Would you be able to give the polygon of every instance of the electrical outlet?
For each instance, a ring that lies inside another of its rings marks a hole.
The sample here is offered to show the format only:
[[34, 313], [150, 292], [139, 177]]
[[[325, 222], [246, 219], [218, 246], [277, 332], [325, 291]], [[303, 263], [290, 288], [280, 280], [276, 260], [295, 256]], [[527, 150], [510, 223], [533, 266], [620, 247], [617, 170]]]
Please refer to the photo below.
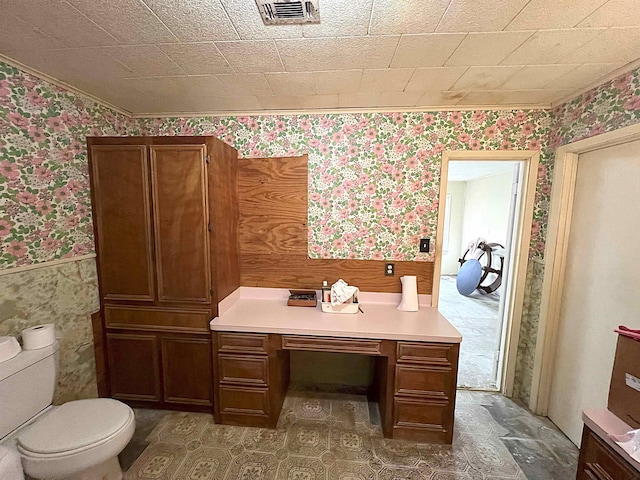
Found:
[[385, 266], [385, 276], [394, 276], [395, 272], [395, 264], [393, 263], [386, 263]]
[[422, 253], [428, 253], [430, 249], [430, 240], [429, 238], [425, 238], [420, 240], [419, 247], [419, 251]]

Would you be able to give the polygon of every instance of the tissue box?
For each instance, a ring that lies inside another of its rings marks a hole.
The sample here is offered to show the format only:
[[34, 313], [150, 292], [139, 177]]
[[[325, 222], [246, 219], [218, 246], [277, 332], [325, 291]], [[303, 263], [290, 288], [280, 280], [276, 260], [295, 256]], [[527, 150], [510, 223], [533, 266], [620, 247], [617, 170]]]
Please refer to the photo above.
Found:
[[330, 302], [322, 302], [322, 311], [325, 313], [348, 314], [354, 314], [358, 313], [359, 309], [359, 302], [345, 303], [333, 306]]
[[619, 334], [617, 345], [608, 398], [608, 409], [623, 421], [635, 429], [640, 428], [640, 342]]

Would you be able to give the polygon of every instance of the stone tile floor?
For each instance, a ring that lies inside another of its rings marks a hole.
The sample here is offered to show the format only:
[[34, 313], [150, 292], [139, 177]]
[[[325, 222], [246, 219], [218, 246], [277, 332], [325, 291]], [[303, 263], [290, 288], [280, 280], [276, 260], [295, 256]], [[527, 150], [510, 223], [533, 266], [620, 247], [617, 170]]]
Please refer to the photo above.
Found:
[[463, 334], [463, 340], [461, 344], [458, 375], [458, 388], [464, 388], [497, 390], [496, 379], [493, 371], [495, 359], [495, 353], [499, 345], [499, 337], [500, 320], [498, 316], [498, 311], [500, 298], [499, 291], [487, 295], [476, 292], [469, 296], [463, 296], [456, 290], [456, 276], [441, 276], [438, 310]]
[[536, 417], [520, 406], [496, 393], [459, 391], [456, 406], [455, 438], [451, 447], [383, 439], [375, 404], [368, 403], [364, 395], [298, 391], [292, 388], [287, 396], [277, 429], [268, 429], [215, 425], [210, 415], [137, 409], [137, 429], [133, 440], [120, 457], [127, 479], [201, 480], [382, 480], [562, 480], [575, 478], [578, 450], [546, 419]]

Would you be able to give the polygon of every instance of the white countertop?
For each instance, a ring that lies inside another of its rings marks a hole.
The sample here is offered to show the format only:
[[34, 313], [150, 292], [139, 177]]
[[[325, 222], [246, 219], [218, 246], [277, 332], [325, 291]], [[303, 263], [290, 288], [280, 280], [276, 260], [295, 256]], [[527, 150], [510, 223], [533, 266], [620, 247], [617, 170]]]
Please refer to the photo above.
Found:
[[628, 425], [618, 417], [607, 409], [585, 409], [582, 414], [582, 418], [585, 424], [605, 442], [638, 471], [640, 472], [640, 463], [632, 458], [628, 453], [613, 440], [608, 435], [621, 435], [634, 429]]
[[462, 335], [437, 309], [429, 306], [429, 296], [420, 295], [420, 309], [416, 312], [407, 312], [396, 310], [400, 300], [400, 294], [393, 294], [360, 292], [358, 296], [363, 313], [351, 314], [335, 314], [323, 313], [319, 304], [315, 307], [291, 307], [286, 305], [289, 292], [285, 289], [241, 287], [219, 303], [219, 315], [210, 322], [211, 331], [222, 331], [305, 335], [396, 340], [447, 343], [461, 343]]

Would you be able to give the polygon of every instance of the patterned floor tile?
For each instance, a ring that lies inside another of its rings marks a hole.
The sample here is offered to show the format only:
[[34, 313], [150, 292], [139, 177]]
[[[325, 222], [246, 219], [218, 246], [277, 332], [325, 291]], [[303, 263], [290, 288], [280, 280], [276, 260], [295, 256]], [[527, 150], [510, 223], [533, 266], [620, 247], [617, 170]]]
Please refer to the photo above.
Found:
[[199, 439], [204, 429], [212, 420], [212, 416], [207, 414], [187, 413], [172, 413], [167, 416], [167, 420], [158, 431], [157, 436], [158, 440], [162, 442], [185, 445], [190, 441]]
[[278, 467], [278, 461], [275, 456], [276, 455], [257, 452], [245, 452], [235, 458], [224, 480], [275, 480]]
[[338, 461], [329, 469], [329, 480], [376, 480], [376, 474], [367, 463], [344, 461]]
[[381, 460], [384, 464], [396, 466], [407, 466], [414, 467], [420, 462], [420, 454], [414, 442], [408, 442], [396, 440], [392, 440], [381, 438], [377, 438], [372, 440], [374, 452], [377, 458]]
[[230, 448], [240, 444], [245, 432], [248, 429], [245, 427], [241, 427], [213, 424], [213, 422], [209, 421], [206, 426], [202, 435], [200, 438], [203, 445], [207, 446], [223, 448]]
[[279, 450], [285, 446], [287, 438], [288, 430], [260, 428], [247, 428], [242, 440], [242, 444], [247, 451], [255, 451], [269, 453]]
[[186, 448], [180, 445], [165, 443], [158, 443], [148, 446], [125, 476], [126, 480], [140, 479], [149, 480], [171, 480], [175, 478], [175, 474], [186, 457], [187, 453]]
[[297, 455], [314, 456], [319, 457], [329, 449], [329, 426], [321, 422], [303, 422], [292, 425], [288, 430], [287, 443], [288, 450], [293, 454]]
[[368, 430], [357, 427], [353, 429], [346, 429], [338, 427], [331, 427], [329, 433], [329, 449], [335, 455], [337, 459], [357, 461], [367, 461], [371, 459], [373, 455], [372, 439], [368, 435]]
[[175, 476], [185, 480], [216, 480], [224, 478], [232, 459], [231, 455], [226, 449], [220, 448], [207, 448], [205, 447], [189, 453]]
[[278, 469], [277, 480], [326, 480], [327, 476], [327, 467], [318, 458], [314, 458], [295, 456], [291, 456], [283, 461]]

